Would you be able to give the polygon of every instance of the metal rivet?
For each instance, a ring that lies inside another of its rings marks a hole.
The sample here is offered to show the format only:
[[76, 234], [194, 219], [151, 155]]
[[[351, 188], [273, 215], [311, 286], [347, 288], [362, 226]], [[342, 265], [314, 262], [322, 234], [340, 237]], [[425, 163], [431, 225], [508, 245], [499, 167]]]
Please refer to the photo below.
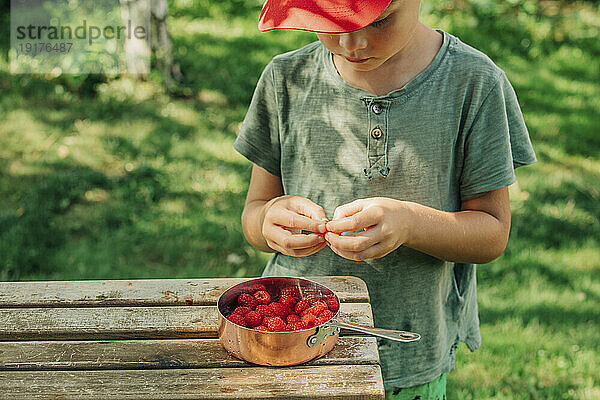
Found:
[[371, 136], [375, 139], [380, 139], [383, 134], [382, 130], [379, 128], [374, 128], [371, 132]]

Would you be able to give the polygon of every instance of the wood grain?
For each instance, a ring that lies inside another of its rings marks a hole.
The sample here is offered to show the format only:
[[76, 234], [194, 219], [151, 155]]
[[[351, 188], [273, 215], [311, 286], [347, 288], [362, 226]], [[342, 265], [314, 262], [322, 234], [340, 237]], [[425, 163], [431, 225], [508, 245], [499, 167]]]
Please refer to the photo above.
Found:
[[161, 370], [85, 371], [8, 371], [0, 372], [0, 399], [13, 400], [25, 399], [29, 400], [44, 399], [122, 399], [126, 400], [181, 399], [314, 399], [332, 399], [343, 400], [364, 399], [383, 400], [384, 392], [380, 368], [375, 365], [323, 365], [280, 368], [242, 368], [166, 369]]
[[[158, 306], [154, 307], [108, 307], [86, 308], [16, 308], [0, 309], [0, 340], [6, 341], [29, 340], [70, 340], [115, 339], [198, 338], [217, 337], [218, 313], [216, 306]], [[341, 303], [340, 314], [342, 318], [355, 323], [373, 326], [372, 313], [370, 303]], [[343, 334], [353, 333], [348, 331], [342, 331]]]
[[[93, 370], [195, 368], [255, 367], [254, 365], [230, 356], [223, 348], [217, 339], [181, 339], [179, 340], [132, 340], [110, 341], [46, 341], [24, 342], [0, 342], [0, 371], [55, 370]], [[322, 358], [310, 362], [304, 365], [377, 365], [379, 362], [376, 339], [372, 337], [340, 337], [334, 349]]]
[[[229, 287], [249, 278], [217, 278], [215, 279], [184, 279], [75, 281], [21, 282], [0, 282], [0, 308], [27, 307], [97, 307], [120, 306], [135, 307], [197, 305], [214, 305], [221, 294]], [[366, 284], [357, 277], [312, 277], [308, 278], [328, 287], [336, 293], [342, 302], [370, 302]]]

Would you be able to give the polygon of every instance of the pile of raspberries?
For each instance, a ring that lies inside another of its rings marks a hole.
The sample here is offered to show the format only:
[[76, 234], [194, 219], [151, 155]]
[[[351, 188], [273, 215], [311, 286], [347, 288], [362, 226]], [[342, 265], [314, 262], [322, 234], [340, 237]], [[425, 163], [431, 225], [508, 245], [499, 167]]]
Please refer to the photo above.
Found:
[[267, 332], [283, 332], [298, 331], [314, 327], [322, 324], [334, 317], [339, 308], [338, 300], [332, 295], [309, 294], [301, 296], [298, 287], [285, 287], [280, 290], [278, 299], [270, 294], [265, 286], [261, 284], [254, 284], [237, 297], [238, 304], [233, 313], [226, 318], [235, 324], [245, 327]]

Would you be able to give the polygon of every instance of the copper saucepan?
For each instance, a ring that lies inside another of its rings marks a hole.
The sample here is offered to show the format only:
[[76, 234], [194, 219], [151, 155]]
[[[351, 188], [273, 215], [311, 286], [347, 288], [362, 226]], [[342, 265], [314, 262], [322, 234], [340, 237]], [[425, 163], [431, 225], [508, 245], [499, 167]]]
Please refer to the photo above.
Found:
[[293, 277], [263, 277], [242, 282], [227, 289], [219, 298], [217, 303], [219, 324], [218, 333], [221, 344], [233, 356], [252, 363], [269, 366], [285, 366], [301, 364], [320, 357], [332, 350], [338, 340], [340, 329], [343, 328], [402, 342], [411, 342], [421, 339], [419, 334], [405, 331], [382, 329], [364, 326], [344, 321], [339, 318], [339, 309], [332, 319], [320, 325], [299, 331], [285, 332], [265, 332], [244, 327], [230, 321], [225, 317], [230, 315], [237, 305], [237, 298], [242, 293], [248, 292], [253, 285], [262, 284], [266, 286], [269, 293], [278, 293], [283, 287], [296, 287], [301, 296], [313, 294], [320, 296], [334, 296], [339, 305], [339, 299], [335, 293], [327, 287], [316, 282], [301, 278]]

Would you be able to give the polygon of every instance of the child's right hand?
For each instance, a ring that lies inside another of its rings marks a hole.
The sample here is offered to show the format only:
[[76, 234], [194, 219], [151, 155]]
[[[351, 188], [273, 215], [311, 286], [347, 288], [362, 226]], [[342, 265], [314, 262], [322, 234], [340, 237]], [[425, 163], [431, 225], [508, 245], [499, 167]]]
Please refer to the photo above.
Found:
[[[325, 226], [328, 221], [323, 208], [310, 200], [299, 196], [285, 195], [270, 200], [264, 207], [264, 215], [262, 227], [262, 234], [270, 248], [280, 253], [292, 256], [307, 256], [317, 252], [327, 245], [324, 238]], [[310, 234], [301, 234], [302, 230], [315, 232]]]

